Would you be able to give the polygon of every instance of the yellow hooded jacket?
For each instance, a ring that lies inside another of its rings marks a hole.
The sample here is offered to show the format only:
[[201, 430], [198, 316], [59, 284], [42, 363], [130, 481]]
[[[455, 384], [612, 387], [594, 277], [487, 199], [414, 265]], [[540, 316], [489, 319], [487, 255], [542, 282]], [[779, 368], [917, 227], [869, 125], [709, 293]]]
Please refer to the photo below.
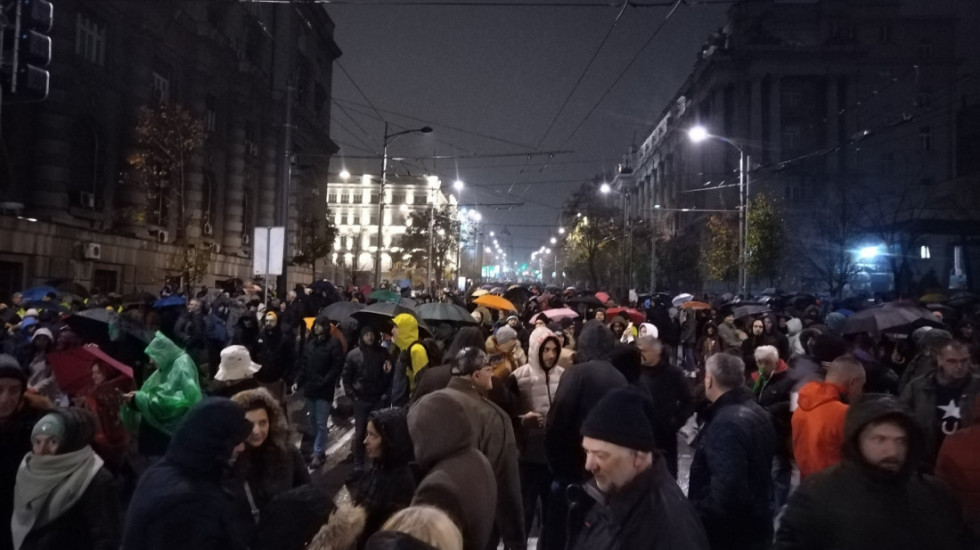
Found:
[[410, 350], [411, 364], [406, 370], [409, 382], [409, 390], [414, 392], [416, 381], [416, 375], [423, 368], [428, 365], [429, 361], [425, 348], [419, 342], [418, 322], [411, 314], [403, 313], [394, 317], [393, 321], [397, 329], [397, 335], [394, 340], [395, 345], [401, 350]]

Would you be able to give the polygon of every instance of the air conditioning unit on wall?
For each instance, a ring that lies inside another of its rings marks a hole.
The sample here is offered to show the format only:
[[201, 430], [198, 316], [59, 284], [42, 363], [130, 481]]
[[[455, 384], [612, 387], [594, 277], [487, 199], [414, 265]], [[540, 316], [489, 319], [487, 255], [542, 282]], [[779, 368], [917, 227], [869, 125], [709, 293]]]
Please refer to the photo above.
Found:
[[165, 230], [161, 230], [157, 232], [157, 238], [158, 242], [162, 243], [166, 243], [170, 242], [169, 239], [169, 232]]
[[203, 225], [202, 229], [202, 233], [207, 236], [209, 236], [213, 235], [214, 229], [211, 223], [205, 222]]
[[80, 192], [79, 197], [80, 204], [84, 208], [91, 209], [95, 209], [96, 200], [95, 198], [95, 194], [87, 192]]
[[91, 260], [100, 260], [102, 256], [101, 253], [101, 244], [97, 243], [90, 242], [88, 243], [82, 243], [82, 255], [84, 259]]

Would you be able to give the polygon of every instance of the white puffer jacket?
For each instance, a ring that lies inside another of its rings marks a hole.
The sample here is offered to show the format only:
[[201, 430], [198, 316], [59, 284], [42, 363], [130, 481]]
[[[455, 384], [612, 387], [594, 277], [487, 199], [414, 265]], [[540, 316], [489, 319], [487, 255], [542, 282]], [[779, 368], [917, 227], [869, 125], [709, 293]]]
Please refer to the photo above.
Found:
[[[552, 331], [544, 327], [534, 329], [529, 339], [528, 363], [513, 372], [512, 377], [519, 393], [519, 415], [534, 411], [546, 419], [559, 384], [564, 368], [556, 365], [546, 372], [540, 364], [540, 351], [546, 340], [551, 339], [560, 347], [560, 341]], [[521, 451], [522, 460], [539, 463], [546, 463], [544, 451], [544, 426], [523, 428]]]

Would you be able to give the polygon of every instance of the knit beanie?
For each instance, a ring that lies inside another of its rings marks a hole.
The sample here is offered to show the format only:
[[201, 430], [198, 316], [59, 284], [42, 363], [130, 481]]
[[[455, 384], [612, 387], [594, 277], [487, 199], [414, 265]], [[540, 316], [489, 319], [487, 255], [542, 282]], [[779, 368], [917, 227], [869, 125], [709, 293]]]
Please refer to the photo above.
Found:
[[31, 339], [32, 341], [36, 340], [40, 336], [46, 336], [53, 344], [54, 338], [52, 333], [49, 329], [45, 328], [38, 328], [34, 333]]
[[498, 344], [504, 344], [508, 342], [517, 338], [517, 333], [514, 329], [510, 327], [505, 325], [498, 329], [495, 336]]
[[8, 379], [12, 378], [20, 381], [22, 385], [22, 389], [26, 389], [27, 379], [27, 373], [19, 364], [13, 356], [6, 354], [0, 354], [0, 379]]
[[40, 419], [35, 425], [31, 433], [31, 439], [38, 435], [48, 435], [61, 442], [65, 439], [66, 432], [66, 428], [63, 417], [56, 413], [49, 413]]
[[634, 389], [628, 387], [614, 390], [601, 399], [585, 419], [581, 429], [581, 435], [639, 451], [652, 452], [656, 447], [653, 429], [655, 415], [652, 402], [646, 396]]

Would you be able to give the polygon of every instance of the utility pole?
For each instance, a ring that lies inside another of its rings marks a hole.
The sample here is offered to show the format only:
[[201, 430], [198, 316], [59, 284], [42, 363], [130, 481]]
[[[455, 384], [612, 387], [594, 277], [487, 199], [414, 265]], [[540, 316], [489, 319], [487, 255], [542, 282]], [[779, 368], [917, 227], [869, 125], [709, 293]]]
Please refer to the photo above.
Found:
[[427, 270], [426, 274], [427, 280], [427, 293], [431, 296], [433, 293], [434, 280], [432, 276], [433, 274], [433, 255], [434, 212], [434, 205], [430, 203], [430, 216], [428, 232], [429, 232], [429, 237], [427, 263]]
[[277, 225], [284, 227], [283, 258], [282, 274], [279, 278], [278, 285], [278, 294], [281, 300], [285, 300], [288, 289], [287, 277], [288, 273], [289, 255], [288, 251], [289, 233], [288, 228], [291, 185], [292, 145], [293, 113], [292, 105], [295, 88], [291, 78], [285, 88], [285, 103], [283, 145], [281, 153], [282, 162], [281, 167], [279, 197], [279, 207], [277, 213]]

